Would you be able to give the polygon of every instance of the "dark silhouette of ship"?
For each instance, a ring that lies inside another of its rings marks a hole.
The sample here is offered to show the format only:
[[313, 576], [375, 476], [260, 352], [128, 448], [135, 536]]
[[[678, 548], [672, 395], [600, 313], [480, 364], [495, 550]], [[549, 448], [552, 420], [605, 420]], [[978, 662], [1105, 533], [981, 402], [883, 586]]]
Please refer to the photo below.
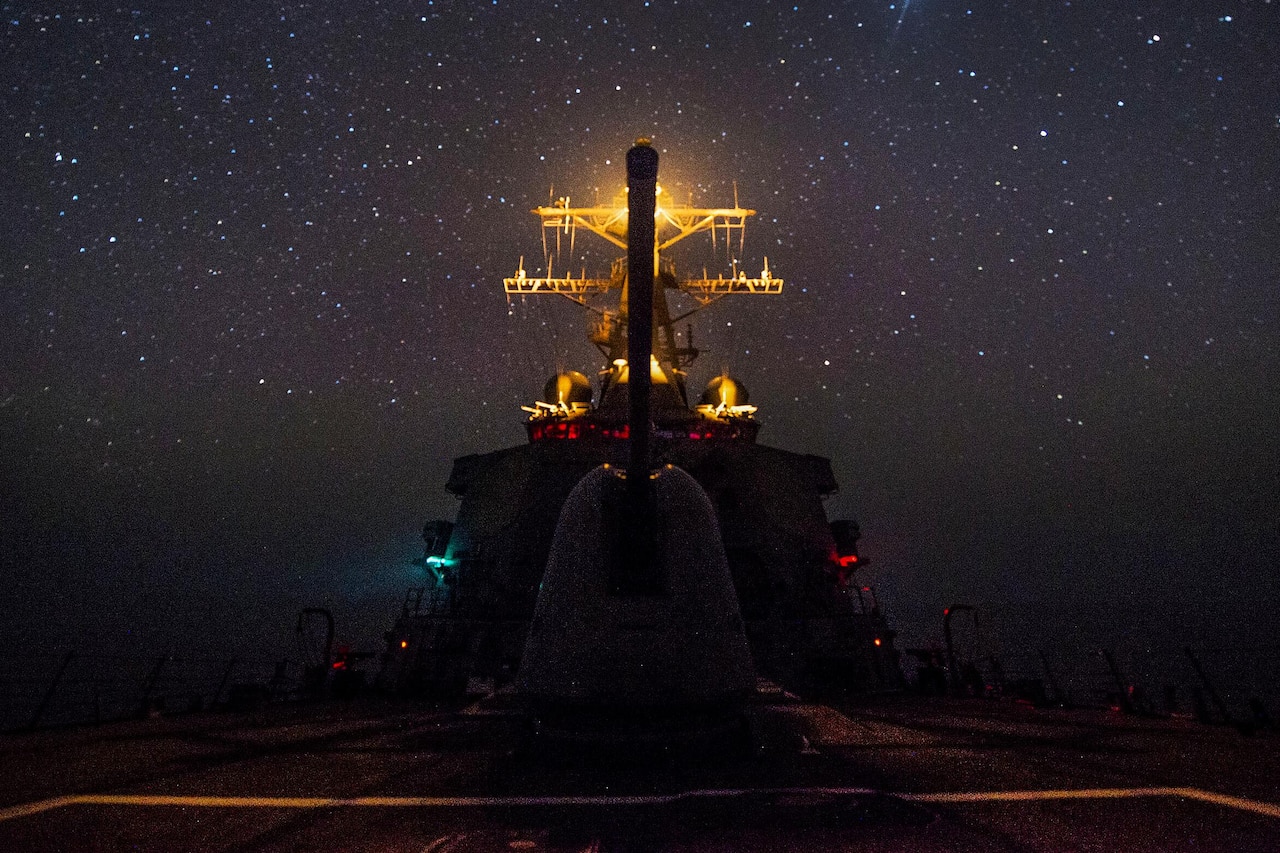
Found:
[[[688, 369], [698, 356], [691, 325], [682, 336], [676, 325], [700, 309], [731, 295], [781, 295], [784, 282], [770, 271], [767, 257], [758, 276], [751, 277], [734, 262], [728, 275], [681, 277], [666, 252], [691, 235], [708, 234], [713, 247], [743, 248], [746, 219], [756, 212], [739, 206], [704, 208], [678, 204], [656, 184], [652, 236], [628, 238], [628, 196], [624, 192], [613, 205], [576, 206], [566, 196], [533, 211], [542, 223], [547, 276], [531, 276], [523, 267], [504, 282], [508, 298], [566, 297], [597, 313], [589, 338], [605, 359], [594, 387], [585, 374], [567, 369], [552, 376], [527, 412], [527, 444], [456, 459], [446, 488], [462, 500], [456, 522], [432, 521], [424, 529], [427, 586], [409, 590], [401, 615], [388, 635], [381, 682], [394, 691], [442, 696], [461, 694], [471, 678], [489, 678], [501, 686], [518, 673], [562, 508], [574, 487], [600, 465], [626, 466], [634, 435], [630, 364], [640, 357], [628, 350], [632, 340], [650, 339], [648, 404], [645, 457], [655, 469], [670, 465], [689, 473], [711, 501], [716, 521], [706, 534], [722, 544], [756, 672], [782, 685], [808, 691], [871, 692], [902, 686], [892, 629], [857, 581], [859, 527], [853, 520], [828, 520], [822, 500], [838, 490], [829, 459], [759, 444], [760, 425], [743, 383], [723, 370], [696, 397], [688, 386]], [[629, 253], [614, 261], [608, 277], [553, 276], [555, 246], [567, 239], [571, 244], [582, 229]], [[652, 240], [652, 290], [640, 292], [628, 272]], [[692, 301], [692, 309], [673, 317], [673, 300]], [[649, 329], [627, 331], [648, 316]]]
[[[1174, 712], [1154, 713], [1106, 654], [1121, 699], [1115, 708], [1068, 709], [985, 688], [976, 670], [952, 649], [952, 614], [973, 609], [959, 604], [946, 611], [947, 649], [915, 650], [919, 695], [855, 696], [901, 686], [893, 635], [882, 614], [859, 597], [856, 523], [826, 520], [821, 499], [836, 489], [828, 460], [764, 446], [743, 386], [724, 372], [691, 401], [684, 370], [697, 354], [687, 335], [679, 344], [666, 295], [680, 291], [705, 304], [731, 294], [781, 292], [774, 276], [681, 279], [660, 251], [694, 232], [739, 234], [749, 210], [675, 208], [656, 192], [657, 153], [639, 143], [628, 155], [629, 197], [617, 208], [573, 208], [567, 199], [534, 212], [558, 234], [584, 226], [628, 251], [606, 280], [512, 277], [508, 293], [620, 296], [592, 334], [607, 362], [595, 390], [583, 374], [558, 372], [530, 411], [528, 444], [457, 460], [448, 487], [463, 499], [456, 523], [430, 522], [422, 564], [434, 582], [410, 593], [383, 655], [382, 686], [406, 694], [453, 694], [438, 701], [397, 701], [360, 693], [359, 653], [333, 649], [333, 618], [315, 607], [299, 614], [297, 632], [322, 626], [323, 654], [289, 690], [282, 662], [268, 684], [233, 682], [234, 659], [221, 669], [211, 704], [230, 713], [167, 712], [169, 655], [155, 660], [137, 698], [138, 718], [97, 728], [10, 732], [0, 743], [0, 849], [432, 850], [943, 849], [1274, 850], [1280, 812], [1274, 727], [1258, 699], [1248, 726], [1230, 710], [1189, 648], [1185, 653], [1219, 711], [1216, 729]], [[25, 728], [36, 730], [73, 658], [66, 655]], [[490, 690], [474, 680], [514, 681], [511, 690]], [[282, 695], [342, 702], [266, 702]], [[654, 286], [632, 294], [629, 283], [649, 280]], [[102, 683], [90, 678], [96, 710]]]

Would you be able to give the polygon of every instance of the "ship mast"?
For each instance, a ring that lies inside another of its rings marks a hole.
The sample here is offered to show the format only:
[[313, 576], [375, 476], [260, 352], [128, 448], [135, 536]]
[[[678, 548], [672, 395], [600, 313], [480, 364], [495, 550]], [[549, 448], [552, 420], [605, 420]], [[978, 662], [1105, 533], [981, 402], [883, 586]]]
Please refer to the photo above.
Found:
[[[653, 212], [653, 265], [656, 275], [652, 296], [653, 352], [660, 364], [680, 374], [699, 352], [691, 346], [677, 347], [675, 323], [730, 294], [781, 294], [784, 281], [771, 273], [766, 256], [759, 276], [752, 277], [735, 266], [729, 275], [678, 278], [673, 265], [663, 258], [661, 253], [694, 234], [710, 233], [713, 246], [722, 241], [729, 248], [743, 248], [746, 218], [757, 213], [736, 204], [732, 207], [702, 208], [678, 204], [655, 184], [656, 202]], [[630, 306], [626, 258], [617, 258], [608, 278], [554, 274], [553, 266], [566, 239], [572, 252], [578, 230], [582, 228], [628, 253], [629, 206], [624, 196], [614, 206], [575, 207], [567, 195], [530, 211], [541, 219], [546, 276], [528, 276], [522, 259], [516, 274], [503, 280], [507, 297], [558, 294], [586, 307], [591, 296], [620, 292], [618, 312], [604, 311], [591, 339], [611, 363], [628, 358], [625, 330]], [[694, 310], [672, 318], [665, 291], [673, 290], [689, 295], [698, 305]]]
[[[657, 555], [655, 497], [650, 479], [651, 375], [648, 369], [631, 370], [628, 387], [629, 407], [629, 459], [626, 482], [628, 524], [624, 530], [627, 558], [611, 567], [610, 588], [619, 593], [658, 595], [662, 588]], [[642, 284], [656, 281], [658, 251], [648, 251], [646, 243], [656, 243], [654, 216], [659, 158], [648, 139], [642, 138], [626, 153], [628, 191], [628, 269], [632, 288], [627, 327], [628, 365], [649, 365], [652, 354], [653, 294], [657, 287]]]

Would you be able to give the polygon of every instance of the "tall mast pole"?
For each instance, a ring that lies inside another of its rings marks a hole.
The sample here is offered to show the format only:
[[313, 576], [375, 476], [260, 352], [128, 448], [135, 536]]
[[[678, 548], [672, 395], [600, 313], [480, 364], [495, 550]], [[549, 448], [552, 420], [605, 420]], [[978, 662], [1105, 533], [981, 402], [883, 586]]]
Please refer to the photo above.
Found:
[[646, 139], [640, 139], [626, 154], [628, 185], [628, 359], [630, 459], [629, 480], [646, 481], [649, 468], [649, 427], [651, 420], [650, 402], [654, 279], [656, 181], [659, 155]]
[[653, 310], [653, 293], [655, 285], [656, 224], [655, 217], [658, 154], [643, 137], [627, 152], [628, 202], [627, 244], [628, 248], [627, 317], [629, 424], [629, 461], [626, 480], [628, 531], [624, 561], [614, 567], [613, 588], [621, 594], [660, 595], [662, 585], [656, 551], [656, 524], [650, 479], [651, 373]]

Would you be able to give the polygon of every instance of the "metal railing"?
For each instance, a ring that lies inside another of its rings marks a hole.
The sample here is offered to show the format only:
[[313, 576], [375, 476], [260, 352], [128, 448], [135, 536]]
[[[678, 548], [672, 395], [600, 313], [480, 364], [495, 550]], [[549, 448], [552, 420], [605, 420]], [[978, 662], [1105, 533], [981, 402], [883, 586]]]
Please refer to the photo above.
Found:
[[994, 695], [1023, 699], [1039, 704], [1084, 708], [1107, 708], [1128, 713], [1158, 716], [1189, 716], [1205, 723], [1230, 725], [1247, 730], [1276, 726], [1275, 714], [1280, 708], [1280, 644], [1232, 647], [1173, 647], [1137, 646], [1108, 649], [1084, 649], [1070, 654], [1026, 649], [963, 659], [971, 679], [968, 683], [961, 672], [950, 674], [952, 692], [973, 694], [979, 690]]
[[0, 663], [0, 732], [73, 725], [93, 724], [148, 715], [182, 713], [296, 697], [302, 681], [302, 664], [289, 660], [275, 661], [234, 657], [132, 656], [93, 654], [73, 651], [58, 655], [16, 656]]

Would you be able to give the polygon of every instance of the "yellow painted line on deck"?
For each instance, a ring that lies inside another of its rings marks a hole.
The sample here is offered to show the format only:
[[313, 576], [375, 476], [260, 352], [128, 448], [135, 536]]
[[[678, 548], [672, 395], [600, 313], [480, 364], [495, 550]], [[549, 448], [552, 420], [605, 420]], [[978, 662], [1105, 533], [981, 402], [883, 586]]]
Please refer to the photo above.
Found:
[[0, 809], [0, 822], [35, 814], [75, 803], [77, 798], [69, 797], [58, 797]]
[[1180, 795], [1210, 803], [1258, 813], [1273, 818], [1280, 819], [1280, 806], [1265, 802], [1200, 790], [1192, 788], [1179, 788]]
[[1141, 788], [1116, 788], [996, 791], [978, 792], [950, 792], [915, 794], [895, 794], [898, 798], [910, 801], [948, 804], [1085, 799], [1116, 799], [1150, 797], [1186, 796], [1186, 792], [1197, 789], [1158, 787]]
[[929, 794], [900, 794], [892, 795], [907, 801], [952, 804], [987, 802], [1004, 802], [1082, 799], [1112, 799], [1154, 797], [1167, 797], [1184, 798], [1256, 813], [1280, 820], [1280, 806], [1265, 802], [1186, 787], [1152, 787], [1148, 788], [1114, 788], [937, 793]]
[[663, 805], [685, 800], [810, 795], [890, 798], [910, 802], [945, 804], [1148, 798], [1165, 797], [1190, 799], [1280, 819], [1280, 805], [1186, 787], [1107, 788], [920, 793], [882, 791], [866, 788], [828, 787], [798, 787], [790, 788], [696, 790], [665, 795], [610, 796], [598, 795], [474, 797], [360, 797], [352, 798], [146, 795], [78, 795], [57, 797], [0, 809], [0, 823], [69, 806], [181, 807], [186, 808], [311, 809], [361, 807], [368, 808], [433, 808], [611, 806]]

